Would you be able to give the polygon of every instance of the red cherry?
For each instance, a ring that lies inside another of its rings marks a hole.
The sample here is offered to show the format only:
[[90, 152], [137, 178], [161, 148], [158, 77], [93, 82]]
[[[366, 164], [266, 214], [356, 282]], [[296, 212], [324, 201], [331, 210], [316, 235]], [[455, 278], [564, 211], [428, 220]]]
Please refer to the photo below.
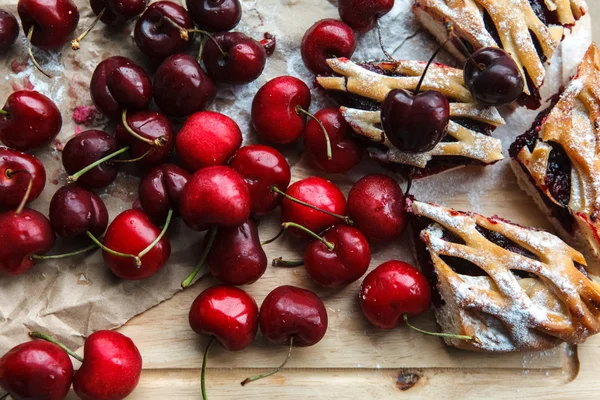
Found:
[[194, 21], [203, 29], [212, 32], [219, 32], [228, 31], [236, 27], [240, 20], [242, 15], [242, 8], [239, 0], [186, 0], [187, 7]]
[[54, 102], [39, 92], [27, 90], [20, 90], [12, 93], [8, 98], [2, 110], [0, 110], [0, 139], [6, 145], [24, 151], [30, 150], [41, 146], [51, 141], [59, 132], [62, 126], [62, 118], [60, 112]]
[[175, 54], [164, 60], [157, 70], [154, 81], [154, 96], [156, 104], [165, 114], [173, 116], [186, 116], [199, 111], [203, 110], [211, 104], [216, 95], [216, 86], [200, 67], [195, 58], [185, 54]]
[[87, 338], [84, 348], [84, 358], [81, 366], [75, 374], [73, 381], [73, 388], [79, 398], [85, 400], [95, 400], [104, 399], [117, 400], [124, 399], [132, 393], [138, 384], [142, 369], [142, 358], [138, 349], [132, 340], [119, 332], [105, 330], [95, 332]]
[[356, 48], [356, 40], [354, 32], [349, 26], [342, 22], [334, 19], [329, 18], [318, 21], [307, 30], [303, 37], [301, 45], [301, 54], [305, 65], [310, 71], [316, 75], [328, 75], [334, 73], [325, 61], [329, 58], [335, 58], [340, 57], [351, 58]]
[[29, 202], [35, 200], [41, 193], [45, 187], [46, 179], [46, 172], [44, 166], [35, 156], [17, 151], [9, 148], [0, 146], [0, 208], [17, 208], [25, 195], [30, 182], [32, 179], [32, 186], [27, 201]]
[[260, 88], [253, 99], [251, 117], [254, 128], [262, 140], [277, 144], [287, 144], [295, 141], [301, 136], [305, 129], [306, 117], [300, 110], [308, 110], [311, 100], [310, 90], [306, 84], [297, 78], [289, 76], [281, 76], [270, 81]]
[[179, 210], [180, 197], [184, 187], [191, 176], [188, 172], [176, 165], [172, 164], [161, 164], [152, 169], [141, 179], [139, 189], [139, 198], [140, 204], [144, 211], [155, 221], [164, 221], [168, 214], [169, 209]]
[[67, 238], [74, 238], [89, 232], [96, 237], [101, 236], [106, 230], [108, 223], [108, 211], [102, 199], [96, 194], [92, 192], [73, 184], [59, 188], [53, 196], [50, 203], [49, 212], [49, 217], [51, 225], [55, 232], [60, 236]]
[[250, 213], [250, 194], [247, 186], [241, 176], [232, 169], [224, 166], [213, 166], [198, 170], [190, 179], [183, 190], [180, 201], [180, 210], [183, 221], [193, 230], [205, 230], [214, 225], [229, 227], [236, 227], [248, 220]]
[[178, 134], [176, 140], [177, 153], [184, 167], [191, 171], [195, 171], [203, 167], [224, 164], [230, 159], [239, 148], [242, 142], [242, 133], [236, 122], [224, 114], [210, 111], [194, 113], [187, 119]]
[[281, 195], [270, 190], [274, 184], [283, 191], [287, 190], [291, 177], [290, 166], [281, 153], [270, 147], [262, 145], [249, 145], [239, 149], [231, 160], [230, 167], [240, 174], [246, 183], [250, 192], [251, 202], [251, 211], [253, 214], [262, 215], [274, 209], [281, 202]]
[[364, 152], [361, 146], [355, 141], [351, 139], [352, 129], [340, 114], [338, 108], [332, 107], [323, 109], [314, 114], [315, 118], [321, 122], [327, 132], [331, 148], [331, 159], [328, 158], [327, 151], [327, 139], [320, 125], [313, 119], [309, 120], [307, 124], [304, 136], [304, 142], [306, 150], [310, 153], [319, 167], [325, 171], [335, 173], [344, 173], [360, 163]]
[[[128, 280], [140, 280], [154, 275], [166, 264], [171, 252], [170, 242], [166, 236], [162, 236], [159, 241], [144, 254], [140, 256], [163, 232], [153, 224], [147, 214], [138, 210], [127, 210], [118, 215], [110, 224], [105, 235], [103, 253], [104, 263], [120, 278]], [[117, 252], [126, 255], [138, 256], [139, 262], [132, 257], [125, 257], [112, 253]], [[112, 250], [107, 252], [106, 248]]]
[[376, 25], [378, 19], [387, 14], [394, 7], [394, 0], [338, 0], [338, 8], [341, 19], [353, 29], [362, 33], [369, 31]]
[[18, 36], [19, 30], [19, 26], [17, 21], [15, 17], [10, 13], [4, 10], [0, 9], [0, 54], [5, 53], [13, 44], [16, 40]]
[[265, 32], [263, 36], [263, 40], [262, 38], [259, 43], [262, 45], [265, 50], [267, 58], [268, 57], [270, 57], [274, 52], [276, 48], [276, 45], [277, 41], [275, 36], [267, 32]]
[[18, 345], [13, 348], [0, 359], [0, 387], [14, 399], [34, 399], [61, 400], [65, 398], [71, 386], [73, 375], [73, 365], [67, 353], [57, 345], [41, 340], [35, 340]]
[[369, 240], [385, 242], [399, 238], [408, 223], [404, 205], [404, 195], [398, 183], [393, 179], [387, 176], [379, 174], [372, 174], [364, 177], [355, 183], [348, 195], [348, 214], [354, 222], [354, 226], [362, 232]]
[[143, 12], [146, 8], [148, 1], [146, 0], [90, 0], [90, 5], [95, 14], [98, 15], [103, 12], [102, 17], [99, 19], [104, 23], [110, 26], [119, 26], [134, 18]]
[[208, 40], [205, 46], [202, 58], [208, 74], [216, 81], [232, 84], [244, 84], [249, 83], [257, 79], [264, 70], [266, 62], [266, 51], [260, 43], [244, 34], [240, 32], [224, 32], [213, 36], [212, 40]]
[[31, 40], [31, 44], [43, 50], [57, 50], [65, 44], [76, 28], [79, 20], [79, 13], [76, 5], [70, 0], [19, 0], [17, 6], [17, 10], [22, 23], [23, 29], [26, 35], [32, 30]]

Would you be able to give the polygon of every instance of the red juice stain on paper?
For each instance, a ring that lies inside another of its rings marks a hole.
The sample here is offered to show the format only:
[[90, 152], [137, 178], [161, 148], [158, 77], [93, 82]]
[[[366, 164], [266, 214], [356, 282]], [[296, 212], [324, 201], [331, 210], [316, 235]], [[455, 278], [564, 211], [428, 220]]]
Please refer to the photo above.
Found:
[[16, 59], [12, 60], [10, 65], [13, 73], [19, 73], [23, 71], [27, 68], [29, 61], [28, 57], [26, 57], [20, 60]]
[[74, 121], [78, 124], [86, 126], [92, 125], [96, 120], [98, 116], [98, 110], [93, 106], [78, 106], [74, 109], [72, 117]]

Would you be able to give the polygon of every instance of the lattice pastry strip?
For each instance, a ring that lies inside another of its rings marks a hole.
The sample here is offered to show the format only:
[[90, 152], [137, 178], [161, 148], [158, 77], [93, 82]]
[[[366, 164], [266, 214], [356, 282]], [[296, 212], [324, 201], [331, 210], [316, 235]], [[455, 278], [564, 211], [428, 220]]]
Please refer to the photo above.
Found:
[[[414, 201], [410, 205], [411, 213], [431, 221], [430, 225], [420, 232], [420, 238], [425, 244], [438, 280], [438, 287], [445, 304], [436, 310], [436, 316], [443, 330], [478, 336], [481, 344], [449, 340], [449, 345], [472, 350], [497, 351], [531, 350], [552, 347], [559, 341], [577, 343], [600, 330], [600, 285], [593, 282], [576, 267], [575, 262], [584, 268], [586, 264], [582, 255], [550, 233], [516, 225], [496, 217], [488, 218], [473, 213], [462, 213], [436, 205]], [[456, 258], [467, 261], [481, 269], [487, 275], [481, 276], [470, 276], [456, 271], [445, 261], [444, 257]], [[532, 254], [527, 256], [503, 247], [482, 234], [480, 228], [501, 236]], [[527, 272], [531, 277], [521, 278], [512, 271]], [[459, 237], [465, 244], [447, 237]], [[494, 323], [481, 324], [481, 320], [490, 320]], [[452, 236], [445, 237], [445, 232], [452, 232]]]

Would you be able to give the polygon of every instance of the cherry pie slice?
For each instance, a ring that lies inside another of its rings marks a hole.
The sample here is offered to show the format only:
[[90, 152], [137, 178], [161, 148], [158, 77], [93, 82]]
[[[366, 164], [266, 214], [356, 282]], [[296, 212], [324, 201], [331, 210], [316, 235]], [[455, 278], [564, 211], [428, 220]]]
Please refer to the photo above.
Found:
[[535, 351], [553, 347], [562, 342], [579, 343], [600, 331], [600, 286], [588, 278], [584, 257], [557, 237], [547, 232], [517, 225], [497, 217], [488, 218], [478, 214], [461, 212], [440, 206], [408, 199], [408, 211], [413, 214], [412, 224], [415, 252], [421, 268], [437, 291], [434, 306], [436, 319], [443, 332], [475, 336], [477, 341], [445, 339], [448, 345], [467, 350], [492, 352]]
[[[550, 59], [564, 37], [564, 30], [573, 26], [587, 11], [585, 0], [414, 0], [413, 12], [423, 25], [440, 41], [447, 40], [446, 22], [453, 22], [455, 34], [471, 52], [483, 47], [501, 47], [512, 56], [521, 70], [526, 83], [524, 93], [518, 101], [522, 105], [535, 110], [541, 106], [539, 90], [543, 83], [546, 73], [544, 63]], [[457, 58], [464, 61], [466, 56], [460, 44], [452, 39], [446, 47]]]
[[553, 223], [562, 238], [573, 245], [588, 251], [588, 260], [597, 264], [600, 259], [600, 170], [600, 50], [593, 44], [586, 53], [576, 76], [564, 91], [553, 99], [551, 106], [540, 114], [530, 130], [517, 138], [510, 148], [513, 169], [522, 188], [528, 192]]
[[390, 143], [382, 130], [379, 109], [388, 92], [398, 88], [414, 91], [426, 66], [426, 62], [414, 61], [380, 62], [359, 64], [344, 58], [327, 59], [329, 65], [339, 76], [317, 77], [317, 83], [342, 105], [340, 110], [345, 119], [359, 136], [368, 140], [371, 156], [391, 166], [405, 176], [409, 175], [418, 178], [455, 168], [473, 164], [478, 165], [489, 165], [503, 159], [500, 139], [493, 138], [491, 134], [495, 128], [504, 124], [504, 120], [495, 108], [483, 107], [475, 104], [470, 93], [464, 84], [462, 71], [442, 64], [432, 64], [427, 73], [422, 86], [423, 90], [435, 89], [450, 99], [450, 121], [447, 135], [433, 150], [423, 153], [411, 153], [401, 152]]

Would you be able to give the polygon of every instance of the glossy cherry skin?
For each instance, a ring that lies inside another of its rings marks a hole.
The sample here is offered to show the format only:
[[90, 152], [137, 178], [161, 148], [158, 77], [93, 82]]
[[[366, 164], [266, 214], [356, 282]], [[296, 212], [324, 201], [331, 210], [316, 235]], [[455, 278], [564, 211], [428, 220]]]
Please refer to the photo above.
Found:
[[5, 354], [0, 360], [0, 388], [10, 394], [14, 400], [28, 399], [61, 400], [65, 398], [71, 386], [73, 375], [73, 365], [67, 353], [58, 346], [43, 340], [35, 340], [18, 345]]
[[[205, 46], [202, 58], [208, 74], [216, 81], [232, 84], [244, 84], [249, 83], [257, 79], [262, 73], [265, 67], [267, 54], [263, 46], [255, 40], [240, 32], [224, 32], [213, 36], [214, 40], [208, 40]], [[226, 55], [222, 54], [215, 42], [217, 42]]]
[[353, 29], [362, 33], [366, 32], [374, 28], [377, 22], [377, 20], [389, 12], [394, 7], [394, 0], [338, 0], [338, 8], [341, 19]]
[[327, 131], [331, 145], [332, 155], [331, 161], [327, 157], [327, 150], [326, 141], [323, 130], [315, 120], [311, 119], [307, 122], [304, 138], [305, 149], [311, 154], [318, 167], [325, 171], [335, 173], [341, 173], [346, 172], [355, 166], [359, 164], [362, 159], [364, 151], [362, 147], [355, 141], [351, 139], [352, 129], [350, 126], [340, 114], [338, 108], [333, 107], [320, 110], [314, 116], [319, 119]]
[[73, 381], [73, 389], [80, 399], [87, 400], [119, 400], [124, 399], [135, 390], [138, 384], [142, 369], [142, 358], [138, 349], [132, 340], [119, 332], [105, 330], [95, 332], [87, 338], [84, 348], [84, 360], [80, 368], [75, 374]]
[[13, 44], [16, 40], [18, 36], [19, 30], [19, 26], [17, 21], [15, 17], [10, 13], [4, 10], [0, 9], [0, 54], [6, 52]]
[[[340, 189], [331, 182], [325, 179], [314, 176], [296, 182], [290, 186], [286, 192], [289, 196], [307, 203], [324, 210], [341, 215], [346, 215], [346, 200]], [[339, 218], [334, 217], [284, 198], [281, 202], [281, 216], [282, 222], [293, 222], [301, 225], [316, 233], [319, 233], [328, 228], [340, 222]], [[295, 235], [301, 237], [307, 237], [305, 233], [293, 228], [288, 230]]]
[[250, 213], [250, 194], [247, 186], [239, 174], [229, 167], [221, 166], [213, 166], [201, 169], [194, 173], [183, 190], [180, 201], [180, 211], [182, 218], [189, 228], [200, 231], [208, 229], [213, 225], [228, 227], [236, 227], [248, 220]]
[[354, 223], [354, 227], [360, 230], [370, 241], [387, 242], [399, 238], [406, 228], [408, 218], [405, 211], [403, 191], [395, 180], [385, 175], [373, 174], [364, 177], [357, 181], [349, 192], [347, 205], [348, 214]]
[[154, 167], [141, 179], [138, 193], [141, 206], [146, 213], [155, 221], [165, 221], [169, 210], [172, 209], [178, 211], [181, 194], [184, 188], [191, 176], [187, 171], [176, 165], [164, 163]]
[[188, 12], [183, 7], [176, 3], [169, 1], [159, 1], [151, 4], [137, 21], [134, 32], [134, 40], [139, 49], [147, 56], [154, 59], [164, 59], [171, 55], [183, 52], [186, 50], [192, 38], [192, 33], [188, 33], [188, 39], [182, 38], [181, 31], [170, 23], [168, 18], [184, 29], [189, 30], [194, 28], [194, 24]]
[[297, 106], [307, 111], [311, 102], [311, 95], [308, 86], [297, 78], [289, 76], [282, 76], [273, 79], [260, 88], [253, 99], [251, 115], [252, 124], [261, 139], [274, 144], [286, 144], [291, 143], [298, 139], [304, 131], [306, 122], [306, 116], [297, 112]]
[[411, 93], [402, 89], [394, 89], [387, 94], [381, 109], [381, 120], [384, 131], [388, 139], [398, 150], [413, 153], [420, 153], [432, 150], [446, 135], [449, 122], [449, 100], [439, 92], [430, 90], [420, 92], [415, 96]]
[[486, 47], [475, 51], [472, 55], [473, 60], [477, 65], [470, 60], [466, 61], [463, 71], [465, 84], [476, 101], [482, 105], [498, 107], [512, 103], [523, 93], [524, 87], [524, 82], [522, 74], [513, 58], [505, 51], [499, 48]]
[[327, 330], [328, 320], [326, 309], [322, 301], [314, 292], [296, 287], [287, 285], [278, 287], [269, 293], [261, 305], [259, 317], [259, 324], [261, 332], [271, 343], [283, 345], [289, 344], [290, 337], [294, 337], [293, 345], [299, 347], [312, 346], [319, 342], [324, 336]]
[[343, 287], [359, 279], [368, 269], [371, 259], [371, 251], [366, 238], [358, 229], [345, 225], [337, 225], [323, 232], [322, 238], [334, 245], [334, 250], [329, 250], [320, 240], [313, 240], [306, 249], [304, 257], [304, 265], [307, 272], [312, 279], [321, 286], [335, 289]]
[[[139, 210], [126, 210], [120, 214], [112, 221], [107, 230], [104, 239], [104, 245], [110, 249], [121, 253], [137, 255], [152, 243], [158, 236], [161, 230], [153, 224], [147, 214]], [[156, 273], [166, 264], [171, 252], [171, 246], [166, 234], [147, 254], [141, 257], [142, 267], [137, 267], [132, 258], [121, 257], [103, 251], [104, 263], [119, 277], [126, 280], [138, 280], [150, 277]]]
[[193, 301], [189, 314], [189, 323], [194, 332], [215, 337], [221, 346], [230, 351], [238, 351], [247, 347], [253, 341], [258, 329], [258, 308], [254, 299], [243, 290], [231, 285], [216, 285], [205, 290]]
[[0, 208], [17, 208], [21, 202], [25, 194], [30, 181], [33, 180], [31, 192], [28, 197], [28, 203], [34, 200], [40, 195], [44, 188], [46, 183], [46, 172], [44, 166], [35, 156], [12, 149], [6, 147], [0, 146]]
[[264, 215], [278, 206], [281, 201], [281, 195], [271, 191], [271, 187], [275, 185], [282, 190], [285, 191], [290, 183], [291, 173], [289, 164], [283, 155], [272, 147], [261, 145], [249, 145], [239, 149], [231, 160], [230, 167], [240, 174], [246, 183], [250, 192], [251, 202], [251, 212], [256, 215]]
[[27, 35], [31, 26], [35, 26], [31, 40], [32, 45], [44, 50], [56, 50], [63, 46], [69, 39], [76, 28], [79, 21], [79, 12], [76, 5], [70, 0], [19, 0], [17, 4], [17, 10], [20, 17], [25, 35]]
[[186, 0], [186, 4], [194, 22], [200, 26], [200, 28], [211, 32], [219, 32], [228, 31], [236, 27], [240, 20], [242, 15], [242, 8], [239, 0]]
[[198, 111], [202, 111], [212, 103], [216, 95], [216, 87], [213, 82], [200, 67], [196, 59], [186, 54], [175, 54], [164, 60], [157, 70], [154, 81], [154, 95], [157, 106], [165, 113], [172, 116], [186, 116]]
[[[261, 245], [257, 227], [253, 220], [251, 218], [238, 227], [220, 227], [217, 231], [214, 241], [206, 259], [207, 266], [212, 275], [223, 283], [233, 285], [244, 285], [254, 283], [263, 275], [266, 270], [268, 261], [265, 253]], [[205, 247], [209, 238], [205, 237]]]
[[[87, 166], [117, 150], [116, 140], [106, 132], [97, 130], [89, 130], [80, 133], [69, 140], [64, 147], [62, 154], [62, 161], [66, 171], [70, 175], [74, 174]], [[105, 162], [95, 167], [81, 176], [77, 181], [79, 185], [88, 189], [96, 189], [103, 188], [111, 184], [115, 179], [117, 175], [118, 169], [116, 165], [109, 162]]]
[[140, 140], [129, 133], [121, 122], [116, 127], [115, 135], [117, 142], [122, 146], [131, 145], [130, 155], [134, 159], [141, 157], [149, 151], [151, 152], [135, 163], [140, 165], [149, 166], [164, 162], [169, 155], [175, 144], [175, 136], [171, 123], [162, 113], [153, 111], [142, 111], [127, 115], [127, 122], [130, 128], [141, 137], [152, 140], [161, 139], [162, 145], [158, 146], [152, 145]]
[[104, 23], [111, 26], [117, 26], [125, 24], [128, 20], [132, 19], [142, 13], [146, 7], [148, 2], [147, 0], [90, 0], [90, 4], [92, 9], [96, 15], [99, 15], [102, 10], [107, 9], [100, 20]]
[[242, 133], [236, 122], [224, 114], [211, 111], [196, 112], [188, 118], [177, 135], [176, 144], [177, 153], [183, 166], [191, 172], [209, 166], [225, 164], [241, 146], [242, 140]]
[[354, 32], [349, 26], [338, 20], [329, 18], [318, 21], [307, 30], [303, 37], [301, 45], [301, 54], [305, 65], [310, 71], [316, 75], [328, 75], [334, 73], [325, 61], [329, 58], [335, 58], [340, 57], [351, 58], [356, 48], [356, 40]]
[[62, 187], [54, 194], [51, 200], [49, 208], [49, 217], [51, 225], [57, 235], [66, 238], [74, 238], [85, 234], [87, 230], [96, 237], [100, 237], [106, 230], [108, 223], [108, 211], [103, 201], [98, 195], [75, 184], [71, 184]]
[[0, 273], [9, 276], [16, 276], [22, 274], [31, 268], [36, 262], [30, 257], [35, 254], [41, 255], [49, 251], [54, 246], [55, 240], [55, 235], [48, 219], [40, 213], [31, 209], [25, 208], [18, 214], [14, 211], [9, 211], [0, 213]]
[[106, 59], [99, 63], [92, 76], [90, 86], [90, 91], [92, 99], [97, 109], [107, 117], [113, 120], [120, 120], [123, 109], [132, 112], [142, 110], [148, 106], [152, 98], [152, 83], [148, 75], [143, 68], [128, 58], [119, 56], [114, 56]]
[[381, 329], [392, 329], [398, 326], [402, 319], [402, 315], [406, 313], [410, 316], [422, 314], [428, 309], [431, 301], [431, 293], [429, 285], [423, 274], [409, 264], [399, 261], [393, 260], [382, 264], [369, 273], [365, 278], [361, 286], [359, 298], [362, 311], [371, 324]]
[[8, 98], [3, 108], [9, 115], [0, 115], [0, 139], [7, 146], [23, 151], [27, 151], [36, 148], [49, 142], [58, 134], [62, 126], [62, 118], [59, 110], [53, 101], [39, 92], [27, 90], [21, 90], [12, 93]]

